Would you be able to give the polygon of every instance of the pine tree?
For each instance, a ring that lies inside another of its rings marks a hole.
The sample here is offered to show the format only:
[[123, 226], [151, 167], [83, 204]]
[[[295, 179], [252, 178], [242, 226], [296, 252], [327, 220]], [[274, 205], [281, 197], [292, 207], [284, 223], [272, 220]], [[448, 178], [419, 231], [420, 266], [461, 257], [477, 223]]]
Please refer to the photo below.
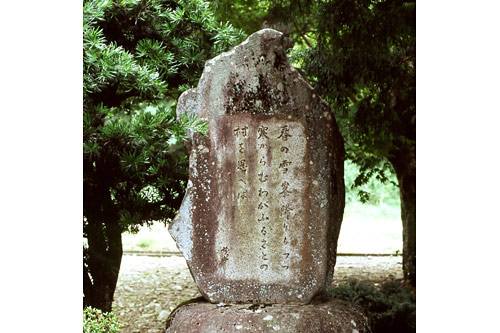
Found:
[[84, 136], [83, 141], [84, 187], [83, 234], [88, 243], [84, 247], [84, 305], [110, 312], [121, 262], [122, 250], [121, 234], [125, 231], [137, 231], [139, 226], [158, 221], [168, 222], [175, 214], [181, 202], [188, 176], [187, 172], [188, 160], [182, 144], [188, 128], [202, 133], [206, 130], [203, 122], [184, 117], [178, 123], [175, 119], [175, 104], [180, 93], [196, 84], [206, 60], [218, 54], [241, 41], [244, 36], [242, 32], [216, 20], [209, 3], [199, 0], [178, 0], [172, 1], [150, 0], [83, 0], [83, 114]]

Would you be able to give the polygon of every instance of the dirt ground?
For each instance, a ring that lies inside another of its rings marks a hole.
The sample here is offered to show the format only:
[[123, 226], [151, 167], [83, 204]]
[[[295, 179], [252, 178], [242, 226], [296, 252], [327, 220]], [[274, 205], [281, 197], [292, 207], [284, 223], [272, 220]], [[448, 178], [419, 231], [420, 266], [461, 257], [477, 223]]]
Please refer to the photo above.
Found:
[[[129, 333], [158, 333], [163, 332], [163, 326], [170, 312], [181, 302], [200, 296], [200, 295], [182, 256], [156, 257], [125, 255], [122, 260], [121, 268], [114, 299], [113, 311], [117, 316], [119, 321], [125, 325], [120, 332]], [[338, 256], [335, 268], [333, 286], [337, 285], [346, 281], [350, 278], [369, 281], [377, 284], [390, 279], [402, 279], [402, 258], [398, 256], [381, 257], [375, 256]]]

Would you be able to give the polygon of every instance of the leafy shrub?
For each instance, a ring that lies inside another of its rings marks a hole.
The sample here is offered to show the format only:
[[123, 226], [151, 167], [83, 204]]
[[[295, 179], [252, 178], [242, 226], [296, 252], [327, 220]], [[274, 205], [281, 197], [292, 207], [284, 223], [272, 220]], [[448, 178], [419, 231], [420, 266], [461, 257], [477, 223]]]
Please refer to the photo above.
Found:
[[123, 324], [119, 323], [115, 315], [111, 312], [107, 313], [103, 313], [101, 310], [90, 307], [86, 307], [83, 312], [83, 333], [113, 333], [118, 332], [120, 328], [124, 326]]
[[352, 204], [356, 202], [360, 202], [379, 207], [382, 205], [400, 207], [400, 202], [397, 178], [391, 169], [384, 171], [386, 178], [374, 176], [367, 179], [360, 179], [360, 175], [361, 175], [359, 166], [351, 161], [347, 160], [344, 163], [344, 171], [346, 191], [346, 204]]
[[148, 238], [149, 239], [142, 239], [136, 243], [137, 246], [143, 248], [148, 248], [152, 245], [154, 241], [152, 239]]
[[394, 332], [403, 333], [416, 331], [416, 297], [410, 288], [403, 286], [402, 282], [394, 281], [390, 281], [383, 283], [379, 289], [369, 283], [350, 279], [348, 282], [339, 286], [329, 290], [329, 296], [335, 298], [341, 299], [354, 302], [361, 306], [366, 310], [372, 324], [373, 333], [381, 333]]

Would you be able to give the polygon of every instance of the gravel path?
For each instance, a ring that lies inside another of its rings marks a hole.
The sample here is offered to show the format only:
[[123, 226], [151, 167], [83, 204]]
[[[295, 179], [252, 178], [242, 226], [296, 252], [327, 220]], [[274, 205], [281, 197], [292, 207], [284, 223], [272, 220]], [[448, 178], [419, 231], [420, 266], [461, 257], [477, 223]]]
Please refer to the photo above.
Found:
[[[182, 256], [158, 257], [124, 255], [122, 261], [121, 268], [113, 305], [113, 311], [121, 322], [125, 324], [120, 332], [129, 333], [158, 333], [163, 332], [162, 326], [170, 313], [180, 302], [194, 298], [200, 295]], [[336, 263], [333, 285], [344, 282], [353, 277], [362, 280], [368, 280], [377, 284], [387, 279], [402, 279], [402, 257], [387, 257], [339, 256]]]

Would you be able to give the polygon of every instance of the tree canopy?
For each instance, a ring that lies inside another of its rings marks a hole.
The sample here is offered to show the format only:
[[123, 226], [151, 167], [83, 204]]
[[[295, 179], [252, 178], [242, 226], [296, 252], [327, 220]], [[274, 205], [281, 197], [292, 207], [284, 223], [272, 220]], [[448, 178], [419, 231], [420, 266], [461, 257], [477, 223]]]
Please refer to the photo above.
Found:
[[165, 221], [174, 217], [182, 199], [187, 179], [187, 157], [182, 144], [187, 128], [204, 133], [204, 124], [186, 116], [175, 122], [175, 103], [181, 92], [196, 84], [205, 61], [242, 40], [244, 34], [227, 23], [218, 23], [208, 3], [200, 0], [189, 1], [131, 0], [116, 1], [100, 0], [85, 0], [83, 28], [84, 150], [84, 208], [83, 233], [89, 244], [84, 249], [84, 303], [106, 311], [110, 310], [122, 253], [121, 234], [124, 230], [137, 230], [138, 226], [156, 221]]
[[333, 1], [319, 5], [316, 10], [318, 20], [315, 46], [304, 50], [297, 54], [303, 58], [303, 70], [334, 108], [345, 140], [348, 158], [361, 166], [361, 174], [358, 178], [358, 184], [365, 183], [373, 174], [383, 181], [387, 180], [383, 170], [397, 151], [415, 142], [415, 58], [416, 54], [415, 31], [415, 4], [410, 2], [396, 1], [366, 1]]
[[[405, 280], [415, 285], [416, 271], [416, 67], [416, 38], [415, 1], [358, 0], [354, 1], [335, 0], [326, 2], [297, 1], [292, 1], [312, 15], [312, 27], [308, 47], [299, 49], [295, 54], [303, 70], [318, 91], [331, 105], [346, 143], [346, 156], [361, 168], [353, 186], [364, 185], [372, 176], [383, 182], [388, 180], [386, 171], [396, 173], [400, 191], [403, 228], [403, 264]], [[290, 6], [288, 11], [292, 16], [299, 6]], [[368, 194], [360, 190], [361, 200], [368, 200]]]
[[[374, 178], [383, 183], [389, 181], [388, 175], [395, 172], [400, 190], [403, 226], [405, 278], [415, 282], [415, 214], [416, 209], [415, 190], [416, 160], [416, 18], [414, 1], [362, 0], [349, 1], [341, 0], [320, 1], [296, 0], [262, 1], [258, 7], [255, 1], [235, 1], [228, 5], [227, 1], [217, 0], [221, 7], [230, 8], [226, 11], [231, 13], [245, 7], [247, 11], [255, 9], [262, 27], [270, 27], [280, 30], [294, 42], [294, 47], [288, 52], [293, 64], [301, 70], [308, 80], [331, 106], [345, 141], [346, 157], [357, 165], [360, 171], [354, 182], [353, 189], [357, 188], [361, 201], [369, 201], [369, 194], [360, 187]], [[247, 30], [251, 30], [256, 24], [255, 20], [246, 19], [234, 23]]]

